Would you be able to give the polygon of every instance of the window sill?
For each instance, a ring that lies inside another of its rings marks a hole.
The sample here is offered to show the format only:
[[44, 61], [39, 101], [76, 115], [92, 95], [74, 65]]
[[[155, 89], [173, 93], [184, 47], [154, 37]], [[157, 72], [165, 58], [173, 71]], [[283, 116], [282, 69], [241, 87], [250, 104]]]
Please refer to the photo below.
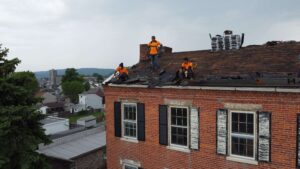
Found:
[[121, 140], [124, 141], [135, 143], [136, 143], [140, 142], [136, 139], [132, 138], [128, 138], [122, 137]]
[[178, 151], [186, 153], [190, 153], [192, 151], [190, 149], [186, 148], [171, 146], [167, 146], [167, 149]]
[[254, 160], [241, 158], [237, 157], [228, 156], [227, 158], [226, 156], [226, 160], [238, 162], [243, 163], [255, 165], [258, 165], [258, 162]]

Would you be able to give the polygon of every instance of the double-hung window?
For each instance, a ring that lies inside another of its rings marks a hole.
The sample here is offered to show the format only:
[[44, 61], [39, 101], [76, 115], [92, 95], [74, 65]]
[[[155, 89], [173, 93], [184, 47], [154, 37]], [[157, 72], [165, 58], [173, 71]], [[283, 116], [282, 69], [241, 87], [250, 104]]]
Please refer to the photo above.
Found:
[[219, 109], [216, 111], [217, 123], [217, 145], [216, 149], [218, 154], [227, 156], [226, 159], [234, 161], [257, 165], [259, 161], [268, 162], [272, 161], [271, 160], [271, 112], [263, 111], [258, 111], [254, 110], [250, 111], [246, 110], [241, 111], [237, 110]]
[[256, 141], [256, 120], [255, 113], [253, 112], [234, 111], [230, 111], [229, 116], [229, 155], [233, 157], [243, 158], [253, 160], [255, 160]]
[[135, 103], [123, 103], [122, 122], [123, 128], [122, 126], [123, 132], [122, 130], [123, 136], [123, 137], [127, 138], [131, 138], [136, 139], [137, 137], [137, 104]]
[[187, 153], [191, 152], [191, 150], [199, 150], [199, 125], [200, 127], [199, 120], [199, 108], [182, 105], [176, 105], [172, 104], [172, 106], [166, 105], [159, 105], [159, 143], [162, 145], [166, 145], [168, 149], [180, 151]]
[[169, 110], [170, 124], [169, 129], [170, 145], [173, 146], [185, 148], [188, 148], [189, 144], [189, 117], [188, 108], [186, 107], [170, 107]]

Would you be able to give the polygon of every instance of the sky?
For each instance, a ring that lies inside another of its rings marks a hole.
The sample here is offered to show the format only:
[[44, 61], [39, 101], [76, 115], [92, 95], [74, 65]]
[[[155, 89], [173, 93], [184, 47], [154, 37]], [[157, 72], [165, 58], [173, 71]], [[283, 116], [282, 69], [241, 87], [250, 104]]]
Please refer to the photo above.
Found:
[[253, 0], [249, 1], [243, 0], [191, 0], [187, 1], [179, 0], [154, 0], [148, 1], [140, 0], [14, 0], [0, 0], [0, 43], [11, 50], [8, 59], [17, 57], [23, 62], [18, 66], [17, 71], [36, 71], [65, 68], [115, 68], [120, 62], [124, 62], [125, 66], [131, 66], [139, 61], [139, 44], [148, 43], [153, 34], [162, 44], [173, 48], [173, 51], [185, 51], [210, 49], [210, 43], [209, 32], [213, 35], [222, 34], [224, 30], [232, 30], [236, 34], [245, 33], [245, 45], [262, 44], [271, 40], [293, 40], [300, 41], [300, 0]]

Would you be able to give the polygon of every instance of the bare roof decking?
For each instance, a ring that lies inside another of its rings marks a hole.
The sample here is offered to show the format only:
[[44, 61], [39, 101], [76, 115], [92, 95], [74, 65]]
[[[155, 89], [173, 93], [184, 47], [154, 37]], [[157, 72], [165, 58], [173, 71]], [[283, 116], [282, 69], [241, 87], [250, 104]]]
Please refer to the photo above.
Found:
[[[270, 86], [274, 87], [278, 86], [296, 88], [300, 87], [300, 62], [299, 58], [300, 52], [300, 42], [290, 41], [272, 44], [258, 45], [252, 45], [236, 50], [213, 52], [206, 50], [183, 52], [177, 52], [165, 55], [159, 58], [159, 63], [161, 67], [165, 72], [160, 75], [159, 71], [155, 72], [151, 71], [149, 61], [142, 61], [135, 65], [130, 70], [129, 68], [130, 79], [122, 83], [127, 84], [137, 84], [153, 86], [181, 85], [188, 86], [249, 86], [253, 87], [260, 86]], [[179, 69], [185, 57], [188, 57], [196, 66], [194, 70], [195, 74], [194, 80], [187, 80], [179, 82], [172, 82], [175, 76], [175, 72]]]

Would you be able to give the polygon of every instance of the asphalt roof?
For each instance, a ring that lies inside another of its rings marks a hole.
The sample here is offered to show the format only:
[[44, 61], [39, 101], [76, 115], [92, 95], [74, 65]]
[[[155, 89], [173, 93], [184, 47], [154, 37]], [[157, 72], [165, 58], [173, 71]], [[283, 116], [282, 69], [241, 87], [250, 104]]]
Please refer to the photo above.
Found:
[[101, 88], [97, 87], [95, 88], [90, 88], [89, 90], [82, 93], [84, 95], [91, 94], [95, 94], [101, 97], [105, 96], [104, 95], [103, 90]]
[[[239, 50], [231, 50], [227, 51], [211, 52], [211, 50], [205, 50], [181, 52], [177, 52], [162, 55], [159, 59], [160, 70], [156, 71], [151, 71], [150, 66], [150, 61], [141, 61], [129, 69], [129, 75], [130, 79], [121, 84], [131, 84], [148, 85], [149, 87], [160, 86], [180, 85], [185, 86], [249, 86], [253, 87], [262, 86], [270, 86], [275, 87], [279, 86], [291, 88], [300, 87], [300, 42], [292, 41], [285, 42], [267, 43], [263, 45], [252, 45], [244, 47]], [[176, 71], [179, 70], [182, 62], [185, 57], [187, 57], [196, 65], [194, 69], [194, 80], [174, 80]], [[121, 82], [115, 81], [110, 82], [119, 84]]]
[[[67, 136], [68, 138], [61, 138], [57, 139], [57, 141], [53, 140], [54, 143], [51, 144], [43, 147], [38, 150], [38, 152], [44, 154], [48, 156], [54, 157], [62, 159], [69, 159], [67, 160], [73, 159], [79, 156], [92, 151], [95, 150], [99, 149], [105, 146], [106, 144], [106, 132], [104, 131], [98, 130], [97, 132], [93, 132], [88, 134], [85, 134], [90, 131], [84, 131], [83, 135], [79, 137], [77, 132], [77, 136], [73, 138], [75, 139], [69, 139], [73, 136], [71, 135]], [[94, 130], [96, 129], [92, 129], [90, 130]]]

